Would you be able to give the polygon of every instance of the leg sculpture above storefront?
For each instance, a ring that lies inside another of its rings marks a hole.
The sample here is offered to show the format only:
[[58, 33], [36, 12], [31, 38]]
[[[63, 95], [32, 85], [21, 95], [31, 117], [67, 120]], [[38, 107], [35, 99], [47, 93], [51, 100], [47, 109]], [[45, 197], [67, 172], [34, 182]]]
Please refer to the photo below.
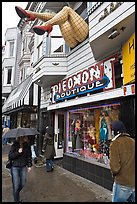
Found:
[[20, 18], [27, 18], [27, 21], [33, 21], [37, 18], [45, 22], [41, 25], [37, 25], [33, 27], [34, 32], [39, 35], [43, 35], [46, 31], [48, 37], [49, 35], [52, 30], [54, 25], [59, 25], [62, 35], [67, 45], [72, 48], [74, 47], [78, 44], [82, 42], [87, 38], [89, 30], [88, 27], [88, 25], [81, 16], [76, 13], [73, 9], [67, 6], [63, 7], [63, 9], [59, 12], [57, 14], [48, 12], [44, 13], [33, 12], [28, 10], [24, 10], [21, 8], [17, 6], [16, 5], [15, 9]]

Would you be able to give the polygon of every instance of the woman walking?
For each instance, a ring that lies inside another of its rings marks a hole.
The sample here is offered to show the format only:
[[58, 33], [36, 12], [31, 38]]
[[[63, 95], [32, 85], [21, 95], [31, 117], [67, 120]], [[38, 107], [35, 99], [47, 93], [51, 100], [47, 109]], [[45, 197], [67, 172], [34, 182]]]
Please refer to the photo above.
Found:
[[11, 174], [12, 179], [13, 191], [14, 202], [21, 202], [20, 197], [20, 192], [23, 188], [26, 182], [27, 176], [27, 172], [30, 172], [31, 170], [32, 162], [31, 151], [31, 147], [27, 136], [20, 136], [22, 137], [17, 137], [17, 138], [14, 142], [11, 147], [11, 149], [8, 156], [10, 161], [12, 161]]

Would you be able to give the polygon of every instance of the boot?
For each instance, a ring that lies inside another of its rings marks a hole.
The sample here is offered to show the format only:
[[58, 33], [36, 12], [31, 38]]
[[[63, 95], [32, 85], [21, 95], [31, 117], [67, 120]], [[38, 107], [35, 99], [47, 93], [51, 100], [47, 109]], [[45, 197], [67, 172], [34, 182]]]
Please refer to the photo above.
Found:
[[27, 21], [34, 21], [35, 19], [35, 18], [34, 14], [30, 13], [29, 13], [20, 7], [19, 6], [15, 6], [15, 9], [17, 13], [20, 18], [28, 18]]
[[33, 29], [36, 34], [41, 35], [43, 35], [46, 31], [47, 33], [47, 37], [48, 37], [53, 28], [51, 24], [49, 24], [45, 26], [34, 26]]
[[38, 163], [37, 162], [37, 158], [34, 158], [34, 164]]

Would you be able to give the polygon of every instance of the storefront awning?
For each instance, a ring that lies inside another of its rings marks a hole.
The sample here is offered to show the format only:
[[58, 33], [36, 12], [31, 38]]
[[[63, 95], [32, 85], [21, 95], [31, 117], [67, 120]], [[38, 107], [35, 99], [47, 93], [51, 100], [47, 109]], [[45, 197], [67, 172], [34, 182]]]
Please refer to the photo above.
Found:
[[29, 94], [29, 89], [32, 84], [32, 75], [31, 75], [27, 78], [20, 84], [14, 89], [13, 89], [8, 98], [4, 104], [2, 108], [2, 113], [5, 113], [13, 109], [21, 106], [22, 105], [28, 105], [23, 103], [23, 98], [24, 100], [27, 94], [28, 92]]

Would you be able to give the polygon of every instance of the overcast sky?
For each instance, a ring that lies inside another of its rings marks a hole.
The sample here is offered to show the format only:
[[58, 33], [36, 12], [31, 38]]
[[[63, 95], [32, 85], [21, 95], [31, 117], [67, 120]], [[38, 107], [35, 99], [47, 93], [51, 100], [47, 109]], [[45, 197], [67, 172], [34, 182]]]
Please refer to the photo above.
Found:
[[20, 20], [20, 18], [17, 14], [15, 10], [15, 6], [19, 6], [24, 9], [26, 8], [28, 2], [2, 2], [2, 44], [4, 44], [4, 36], [7, 28], [16, 27], [17, 27], [18, 24]]

